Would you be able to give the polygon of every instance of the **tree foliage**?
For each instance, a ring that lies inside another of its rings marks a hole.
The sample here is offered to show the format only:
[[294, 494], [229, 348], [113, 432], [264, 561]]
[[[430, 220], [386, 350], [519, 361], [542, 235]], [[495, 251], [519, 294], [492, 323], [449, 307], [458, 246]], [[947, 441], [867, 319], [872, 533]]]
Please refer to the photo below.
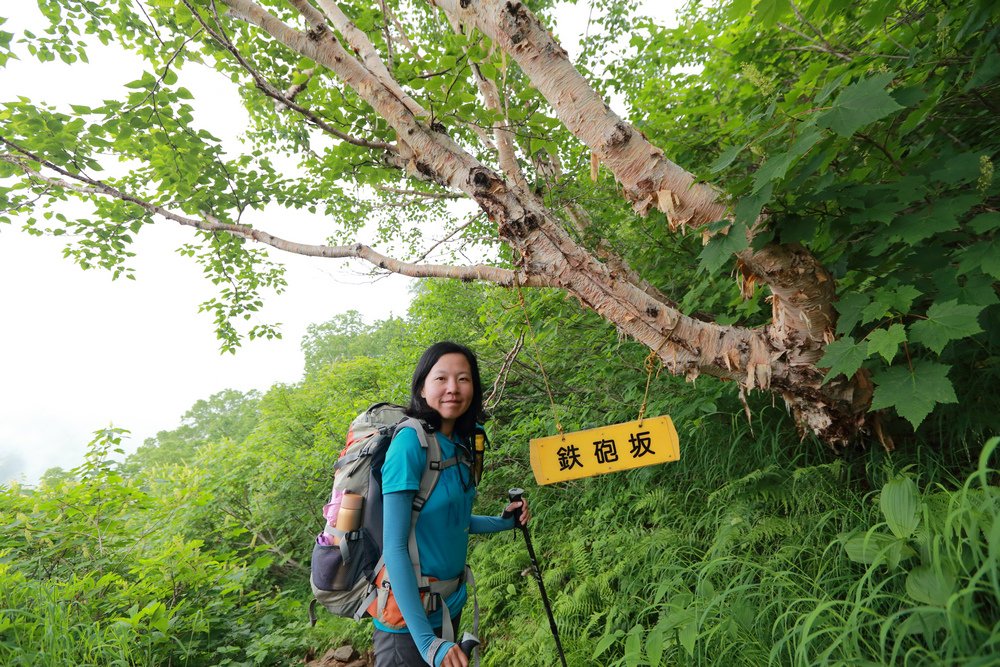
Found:
[[[4, 102], [0, 201], [30, 233], [67, 235], [67, 255], [83, 267], [104, 267], [117, 276], [133, 276], [132, 242], [145, 226], [163, 221], [192, 227], [193, 240], [183, 248], [220, 288], [200, 307], [214, 316], [224, 349], [234, 349], [241, 336], [276, 336], [275, 327], [256, 317], [266, 292], [283, 288], [282, 269], [258, 244], [320, 257], [361, 257], [388, 271], [560, 288], [656, 353], [671, 372], [690, 378], [708, 374], [781, 394], [802, 429], [839, 445], [866, 431], [891, 447], [889, 433], [866, 411], [895, 411], [915, 429], [931, 414], [948, 415], [948, 404], [981, 395], [980, 376], [995, 377], [997, 314], [996, 212], [997, 10], [985, 0], [961, 7], [925, 0], [904, 3], [764, 0], [689, 5], [676, 28], [664, 28], [637, 14], [630, 2], [597, 2], [597, 22], [574, 69], [542, 26], [553, 17], [550, 3], [353, 2], [162, 0], [140, 11], [132, 3], [40, 2], [48, 24], [41, 32], [1, 33], [0, 53], [77, 63], [96, 40], [120, 45], [144, 58], [146, 68], [117, 99], [60, 109], [23, 97]], [[235, 86], [251, 120], [243, 150], [224, 145], [197, 123], [198, 102], [183, 84], [186, 71], [207, 64]], [[329, 223], [330, 245], [287, 242], [295, 229], [274, 219], [278, 211], [311, 211]], [[430, 264], [443, 243], [489, 264]], [[599, 102], [602, 95], [620, 95], [629, 110], [627, 123]], [[84, 200], [91, 213], [65, 207], [68, 199]], [[465, 196], [476, 202], [478, 214], [454, 203]], [[631, 48], [619, 49], [616, 36], [628, 34]]]
[[[646, 365], [647, 349], [619, 337], [594, 313], [565, 300], [559, 291], [528, 291], [522, 305], [515, 292], [476, 284], [436, 282], [423, 285], [406, 317], [345, 332], [340, 316], [306, 336], [315, 349], [367, 350], [377, 341], [388, 341], [379, 358], [344, 353], [311, 369], [296, 384], [276, 385], [254, 401], [254, 428], [241, 436], [247, 404], [228, 391], [195, 404], [190, 413], [211, 417], [193, 422], [218, 427], [188, 458], [150, 455], [158, 447], [173, 451], [173, 439], [160, 438], [120, 464], [124, 431], [101, 430], [81, 466], [34, 486], [0, 488], [0, 662], [6, 665], [288, 665], [346, 639], [362, 650], [370, 646], [370, 626], [325, 616], [313, 631], [308, 628], [308, 559], [349, 420], [374, 400], [404, 401], [413, 364], [426, 345], [445, 330], [478, 350], [488, 395], [501, 394], [491, 405], [485, 479], [478, 489], [477, 513], [499, 514], [510, 486], [526, 486], [533, 509], [532, 533], [569, 664], [639, 666], [695, 662], [724, 665], [984, 663], [997, 654], [1000, 586], [995, 573], [1000, 492], [996, 485], [999, 440], [971, 441], [959, 419], [941, 425], [944, 436], [891, 454], [877, 448], [838, 458], [813, 438], [797, 449], [787, 446], [799, 436], [784, 410], [750, 396], [748, 423], [734, 385], [696, 386]], [[562, 424], [567, 428], [634, 419], [645, 402], [648, 414], [671, 414], [682, 438], [680, 462], [543, 487], [531, 484], [527, 441]], [[513, 534], [474, 539], [471, 555], [481, 607], [485, 665], [532, 667], [558, 662], [522, 541]], [[533, 322], [558, 323], [531, 331]]]

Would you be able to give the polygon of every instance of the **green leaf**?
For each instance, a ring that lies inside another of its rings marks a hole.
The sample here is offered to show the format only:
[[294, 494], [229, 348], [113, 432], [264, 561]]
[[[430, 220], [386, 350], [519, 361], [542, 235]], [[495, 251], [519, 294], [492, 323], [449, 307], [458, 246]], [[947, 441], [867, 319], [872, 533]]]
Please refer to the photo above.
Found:
[[713, 273], [726, 263], [733, 255], [747, 248], [749, 244], [746, 235], [746, 226], [741, 223], [735, 223], [730, 226], [727, 234], [715, 234], [705, 246], [699, 256], [700, 264], [699, 268]]
[[594, 651], [591, 658], [596, 660], [600, 656], [624, 634], [621, 630], [617, 630], [613, 633], [604, 635], [597, 643]]
[[771, 27], [786, 14], [790, 13], [790, 4], [781, 0], [759, 0], [755, 9], [755, 18], [763, 27]]
[[908, 595], [919, 603], [940, 607], [947, 607], [948, 602], [957, 585], [957, 579], [954, 573], [946, 571], [937, 571], [929, 565], [922, 565], [913, 569], [907, 577], [905, 587]]
[[839, 93], [830, 110], [820, 115], [817, 121], [818, 126], [829, 128], [843, 137], [850, 137], [861, 128], [902, 108], [885, 89], [895, 76], [891, 73], [882, 73], [847, 86]]
[[842, 295], [834, 305], [839, 314], [836, 331], [840, 335], [845, 335], [851, 332], [856, 325], [861, 321], [862, 314], [865, 309], [870, 303], [870, 297], [865, 294], [853, 292]]
[[710, 167], [710, 172], [715, 173], [724, 169], [730, 165], [745, 147], [745, 145], [739, 145], [737, 146], [733, 146], [722, 152], [716, 160]]
[[693, 657], [694, 653], [695, 644], [697, 637], [697, 619], [693, 617], [690, 621], [680, 628], [679, 635], [680, 642], [688, 655]]
[[663, 652], [664, 630], [662, 626], [658, 624], [649, 632], [645, 646], [646, 656], [650, 665], [655, 666], [659, 665], [661, 661]]
[[1000, 280], [1000, 236], [988, 241], [982, 241], [971, 245], [960, 253], [959, 272], [965, 274], [977, 268], [986, 274]]
[[754, 224], [762, 209], [771, 199], [773, 190], [773, 186], [769, 184], [768, 185], [749, 197], [743, 197], [737, 202], [734, 212], [734, 219], [737, 224], [743, 224], [747, 229]]
[[913, 286], [908, 284], [900, 285], [894, 284], [888, 287], [880, 289], [876, 292], [875, 298], [887, 305], [889, 309], [904, 315], [908, 313], [914, 300], [921, 295], [921, 292]]
[[979, 195], [961, 195], [955, 197], [942, 199], [935, 202], [918, 211], [897, 217], [891, 224], [888, 231], [888, 237], [900, 239], [911, 245], [935, 235], [950, 231], [959, 227], [959, 219], [974, 205], [980, 202]]
[[885, 484], [880, 495], [880, 508], [888, 526], [896, 538], [907, 539], [911, 537], [919, 524], [919, 492], [915, 483], [910, 477], [899, 476]]
[[873, 380], [876, 385], [870, 410], [876, 410], [894, 407], [897, 413], [908, 420], [915, 430], [937, 404], [958, 402], [952, 385], [947, 376], [950, 366], [924, 360], [915, 360], [912, 372], [907, 366], [894, 366], [874, 376]]
[[871, 322], [880, 320], [889, 314], [890, 310], [890, 305], [884, 301], [880, 299], [880, 295], [876, 293], [874, 299], [861, 311], [861, 323], [866, 324]]
[[624, 656], [625, 662], [628, 667], [637, 667], [642, 660], [642, 637], [644, 630], [642, 625], [637, 624], [629, 632], [625, 642], [625, 649]]
[[935, 303], [927, 310], [927, 319], [910, 324], [910, 341], [921, 344], [939, 354], [950, 341], [965, 338], [983, 331], [978, 321], [978, 316], [983, 309], [982, 305], [963, 305], [954, 300], [941, 303]]
[[872, 530], [863, 535], [841, 534], [840, 538], [849, 559], [855, 562], [871, 565], [885, 564], [891, 569], [897, 568], [901, 563], [919, 554], [904, 540], [879, 532]]
[[971, 219], [968, 224], [973, 231], [978, 234], [984, 234], [995, 229], [1000, 228], [1000, 213], [996, 212], [986, 212], [978, 215]]
[[912, 635], [920, 634], [928, 644], [933, 643], [937, 635], [948, 626], [948, 617], [945, 611], [939, 609], [913, 608], [903, 622], [894, 628], [894, 633], [903, 638]]
[[824, 86], [816, 96], [814, 101], [818, 105], [823, 104], [843, 82], [849, 73], [845, 71], [826, 84]]
[[867, 355], [871, 356], [877, 353], [884, 358], [887, 363], [891, 363], [897, 352], [900, 344], [907, 340], [904, 325], [897, 323], [886, 329], [877, 329], [871, 332], [867, 338], [868, 342]]
[[754, 175], [754, 185], [752, 189], [753, 194], [757, 192], [763, 187], [770, 182], [778, 180], [784, 177], [794, 157], [785, 151], [771, 156], [764, 162]]
[[865, 346], [855, 342], [851, 336], [845, 336], [826, 346], [824, 355], [818, 363], [819, 368], [829, 368], [824, 378], [824, 383], [828, 382], [835, 377], [843, 374], [850, 379], [861, 366], [868, 353]]
[[855, 562], [871, 565], [885, 561], [893, 567], [902, 561], [917, 554], [904, 540], [879, 532], [870, 531], [863, 535], [852, 536], [844, 534], [840, 536], [843, 545], [849, 559]]

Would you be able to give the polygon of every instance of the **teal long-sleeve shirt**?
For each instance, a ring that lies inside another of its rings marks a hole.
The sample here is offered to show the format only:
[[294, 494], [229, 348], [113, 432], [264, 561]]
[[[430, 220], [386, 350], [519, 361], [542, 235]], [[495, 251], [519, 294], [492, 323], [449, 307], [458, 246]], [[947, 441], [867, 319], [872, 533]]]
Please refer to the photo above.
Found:
[[[438, 667], [453, 644], [447, 643], [440, 647], [432, 657], [427, 653], [435, 638], [434, 628], [442, 624], [440, 609], [428, 618], [421, 603], [407, 547], [412, 504], [426, 460], [426, 453], [421, 449], [413, 429], [402, 429], [395, 439], [383, 467], [383, 554], [395, 597], [409, 631], [426, 663]], [[469, 474], [467, 466], [459, 465], [445, 470], [422, 512], [417, 524], [417, 542], [423, 575], [447, 580], [463, 573], [467, 554], [468, 535], [498, 532], [514, 528], [514, 519], [472, 515], [471, 507], [475, 492], [474, 487], [468, 486]], [[466, 591], [463, 586], [446, 600], [453, 615], [457, 615], [465, 603]], [[440, 434], [435, 434], [442, 447], [442, 458], [447, 459], [454, 455], [455, 444]], [[385, 631], [394, 632], [376, 621], [376, 626]]]

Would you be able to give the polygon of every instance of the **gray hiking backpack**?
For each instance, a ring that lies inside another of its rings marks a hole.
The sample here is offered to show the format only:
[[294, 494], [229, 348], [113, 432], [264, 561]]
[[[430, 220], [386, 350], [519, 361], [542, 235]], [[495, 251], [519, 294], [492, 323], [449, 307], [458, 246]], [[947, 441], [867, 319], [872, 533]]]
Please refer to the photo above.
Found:
[[[382, 465], [393, 437], [400, 428], [413, 427], [427, 455], [427, 461], [413, 505], [408, 546], [425, 609], [432, 612], [441, 604], [447, 618], [452, 618], [443, 601], [467, 580], [472, 585], [471, 573], [446, 581], [430, 580], [422, 575], [414, 530], [421, 510], [436, 485], [442, 470], [462, 462], [481, 471], [481, 456], [469, 456], [461, 446], [455, 457], [442, 462], [441, 448], [431, 429], [423, 422], [406, 416], [402, 407], [387, 403], [377, 403], [356, 417], [351, 424], [345, 445], [336, 464], [330, 502], [324, 506], [324, 529], [316, 538], [311, 561], [311, 586], [314, 597], [309, 610], [311, 623], [315, 626], [317, 602], [335, 615], [358, 620], [371, 615], [390, 627], [402, 626], [402, 617], [392, 596], [382, 556]], [[337, 526], [337, 519], [347, 494], [360, 498], [360, 522], [349, 531]], [[445, 624], [446, 632], [451, 629], [450, 622]], [[477, 453], [482, 451], [477, 440]]]

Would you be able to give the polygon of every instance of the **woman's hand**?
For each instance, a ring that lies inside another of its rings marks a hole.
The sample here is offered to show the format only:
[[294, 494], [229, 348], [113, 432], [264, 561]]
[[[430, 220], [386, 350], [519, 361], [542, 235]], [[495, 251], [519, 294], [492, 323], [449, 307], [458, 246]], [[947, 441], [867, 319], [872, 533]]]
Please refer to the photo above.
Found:
[[508, 516], [513, 515], [519, 511], [518, 518], [516, 525], [526, 526], [530, 519], [530, 513], [527, 500], [523, 496], [521, 500], [510, 503], [504, 510], [504, 516]]
[[445, 656], [440, 667], [467, 667], [469, 663], [468, 658], [462, 650], [457, 644], [453, 644]]

